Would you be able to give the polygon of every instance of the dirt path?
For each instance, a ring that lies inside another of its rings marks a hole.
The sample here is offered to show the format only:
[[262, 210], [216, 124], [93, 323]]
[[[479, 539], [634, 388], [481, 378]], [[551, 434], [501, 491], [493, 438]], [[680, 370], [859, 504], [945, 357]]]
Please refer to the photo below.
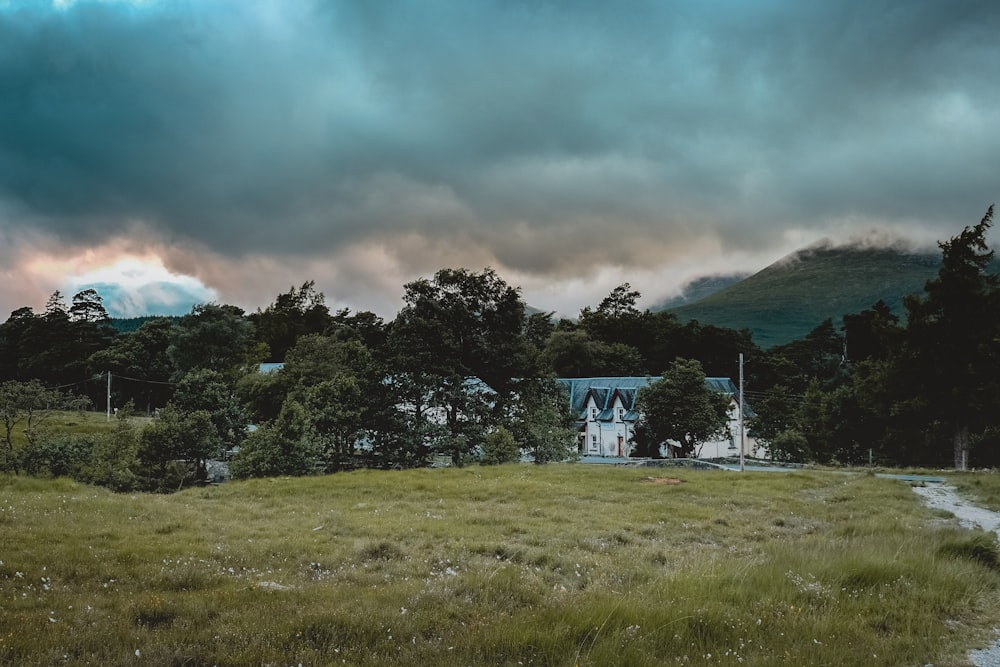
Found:
[[[994, 533], [1000, 538], [1000, 513], [978, 507], [959, 496], [954, 488], [943, 484], [931, 484], [924, 486], [916, 486], [912, 489], [921, 496], [930, 507], [946, 510], [955, 515], [963, 526], [970, 528], [978, 527]], [[993, 645], [985, 649], [970, 651], [968, 655], [970, 662], [977, 667], [1000, 667], [1000, 638]]]

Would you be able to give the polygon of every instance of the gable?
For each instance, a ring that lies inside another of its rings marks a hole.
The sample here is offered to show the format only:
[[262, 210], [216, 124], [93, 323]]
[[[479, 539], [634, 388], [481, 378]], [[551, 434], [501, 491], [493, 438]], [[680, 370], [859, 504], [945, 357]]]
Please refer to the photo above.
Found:
[[[617, 377], [559, 378], [555, 381], [567, 391], [571, 410], [581, 418], [587, 418], [586, 412], [591, 400], [602, 414], [612, 409], [618, 400], [632, 419], [636, 418], [635, 403], [640, 389], [662, 378], [650, 377], [621, 376]], [[706, 383], [711, 389], [738, 400], [738, 389], [731, 379], [726, 377], [706, 377]], [[753, 414], [752, 410], [745, 405], [746, 414]]]

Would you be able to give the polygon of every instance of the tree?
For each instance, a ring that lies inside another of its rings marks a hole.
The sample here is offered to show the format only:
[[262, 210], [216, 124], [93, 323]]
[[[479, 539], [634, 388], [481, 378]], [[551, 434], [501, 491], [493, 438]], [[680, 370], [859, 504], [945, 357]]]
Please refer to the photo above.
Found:
[[522, 379], [518, 384], [517, 395], [510, 424], [510, 429], [521, 448], [530, 454], [535, 464], [564, 461], [577, 456], [575, 417], [570, 408], [566, 394], [553, 379], [547, 378]]
[[436, 273], [433, 280], [422, 279], [406, 285], [404, 299], [406, 303], [394, 322], [393, 330], [399, 335], [404, 333], [423, 343], [425, 368], [439, 375], [457, 374], [466, 377], [478, 377], [500, 395], [508, 392], [515, 378], [520, 376], [525, 366], [527, 349], [523, 335], [525, 320], [525, 307], [518, 290], [508, 285], [491, 269], [476, 273], [465, 270], [442, 269]]
[[357, 443], [363, 432], [363, 396], [357, 379], [350, 374], [340, 373], [327, 380], [311, 386], [301, 392], [305, 414], [305, 437], [309, 440], [325, 467], [326, 473], [349, 469], [356, 466], [355, 456]]
[[203, 410], [208, 416], [213, 427], [214, 438], [213, 449], [220, 450], [231, 450], [240, 445], [246, 437], [247, 419], [237, 396], [224, 375], [216, 371], [208, 369], [199, 369], [187, 373], [177, 384], [173, 397], [169, 404], [182, 413], [192, 413]]
[[993, 205], [979, 222], [946, 242], [939, 243], [942, 253], [942, 263], [937, 276], [926, 283], [924, 295], [908, 297], [903, 301], [907, 312], [906, 342], [893, 371], [903, 380], [894, 382], [895, 388], [908, 390], [899, 403], [912, 408], [919, 405], [925, 412], [914, 416], [927, 421], [938, 421], [949, 429], [954, 466], [959, 469], [967, 468], [971, 440], [974, 434], [982, 432], [995, 420], [1000, 392], [1000, 351], [997, 346], [1000, 335], [1000, 278], [988, 270], [994, 254], [986, 242], [986, 234], [992, 225]]
[[35, 439], [38, 429], [51, 410], [61, 407], [65, 400], [58, 391], [47, 389], [37, 379], [25, 382], [11, 381], [0, 383], [0, 424], [4, 429], [4, 439], [6, 446], [3, 464], [3, 469], [12, 470], [17, 474], [20, 470], [13, 437], [15, 428], [20, 424], [24, 423], [23, 432], [26, 440], [30, 443]]
[[321, 466], [319, 454], [309, 439], [305, 437], [306, 409], [294, 400], [288, 400], [283, 404], [281, 413], [275, 422], [263, 425], [250, 435], [230, 463], [230, 472], [234, 478], [268, 477], [282, 475], [304, 475], [316, 472]]
[[[402, 391], [398, 403], [412, 405], [413, 430], [422, 432], [430, 409], [435, 408], [443, 414], [448, 435], [436, 443], [458, 465], [481, 438], [485, 428], [503, 412], [517, 378], [532, 366], [530, 348], [524, 339], [525, 311], [518, 290], [509, 286], [490, 268], [476, 274], [465, 270], [442, 269], [431, 280], [423, 279], [406, 284], [405, 305], [390, 326], [387, 344], [387, 363], [394, 385]], [[482, 380], [493, 392], [487, 410], [478, 386], [471, 378]]]
[[366, 402], [365, 432], [366, 446], [362, 451], [362, 456], [368, 466], [385, 469], [421, 467], [427, 465], [447, 434], [447, 429], [442, 425], [428, 418], [431, 387], [418, 385], [412, 381], [430, 377], [408, 373], [392, 373], [385, 376], [383, 381], [369, 387]]
[[826, 391], [815, 379], [806, 391], [795, 417], [795, 426], [792, 431], [803, 435], [808, 446], [808, 457], [819, 462], [857, 465], [864, 463], [873, 444], [873, 431], [867, 423], [851, 384], [845, 384]]
[[520, 459], [521, 450], [510, 431], [501, 427], [486, 436], [483, 448], [483, 454], [480, 465], [498, 465], [516, 462]]
[[843, 316], [845, 358], [852, 363], [873, 359], [880, 360], [888, 358], [899, 346], [902, 341], [903, 330], [899, 325], [899, 319], [881, 298], [871, 308], [856, 314], [847, 314]]
[[113, 432], [100, 436], [91, 451], [89, 463], [83, 474], [83, 481], [106, 487], [116, 492], [129, 492], [139, 488], [139, 444], [138, 431], [133, 423], [134, 410], [131, 403], [127, 403], [117, 411], [115, 426]]
[[147, 413], [151, 413], [154, 407], [163, 407], [174, 392], [170, 380], [176, 370], [167, 353], [174, 334], [172, 321], [167, 318], [154, 318], [145, 322], [135, 331], [117, 338], [106, 348], [93, 353], [88, 361], [89, 372], [93, 376], [109, 372], [118, 378], [113, 382], [113, 405], [123, 405], [132, 400]]
[[648, 348], [650, 329], [648, 325], [651, 317], [649, 311], [640, 311], [635, 305], [641, 296], [640, 292], [632, 289], [630, 283], [625, 283], [613, 289], [602, 301], [596, 310], [586, 307], [580, 313], [580, 327], [594, 339], [610, 344], [617, 343], [627, 345], [639, 350]]
[[202, 304], [194, 307], [191, 313], [184, 316], [174, 330], [167, 354], [174, 366], [178, 377], [192, 370], [199, 369], [213, 370], [234, 378], [250, 366], [256, 367], [264, 356], [254, 345], [254, 325], [243, 317], [243, 311], [235, 306], [212, 304]]
[[141, 476], [145, 478], [145, 488], [160, 492], [176, 490], [192, 481], [204, 481], [206, 477], [206, 460], [221, 454], [215, 427], [208, 412], [201, 410], [185, 413], [168, 404], [153, 421], [139, 433], [138, 461], [142, 467]]
[[564, 331], [553, 331], [540, 355], [544, 368], [560, 377], [631, 376], [644, 374], [642, 357], [637, 349], [622, 343], [609, 343], [599, 340], [595, 340], [584, 330]]
[[98, 324], [108, 323], [111, 319], [103, 305], [103, 299], [95, 289], [86, 289], [74, 295], [72, 299], [72, 304], [69, 310], [70, 321]]
[[0, 325], [0, 380], [19, 380], [28, 379], [23, 373], [24, 361], [22, 355], [35, 320], [36, 316], [31, 307], [24, 307], [13, 311], [7, 321]]
[[314, 281], [307, 281], [298, 288], [292, 287], [288, 292], [278, 295], [274, 302], [263, 311], [259, 310], [247, 318], [254, 324], [257, 339], [267, 345], [268, 351], [267, 359], [276, 362], [284, 361], [287, 351], [292, 348], [300, 337], [309, 334], [322, 334], [331, 327], [333, 320], [326, 305], [323, 293], [316, 290]]
[[778, 384], [771, 387], [765, 392], [757, 393], [753, 401], [754, 416], [749, 421], [749, 434], [768, 450], [772, 458], [779, 460], [801, 460], [804, 450], [801, 440], [782, 437], [788, 432], [796, 428], [796, 417], [801, 401], [801, 395], [795, 395], [786, 385]]
[[699, 362], [695, 360], [678, 359], [662, 375], [660, 379], [641, 389], [638, 394], [636, 404], [641, 416], [636, 426], [636, 441], [639, 450], [650, 455], [656, 455], [664, 444], [673, 448], [680, 457], [696, 456], [699, 445], [724, 433], [727, 425], [730, 397], [715, 391], [707, 385], [705, 375]]

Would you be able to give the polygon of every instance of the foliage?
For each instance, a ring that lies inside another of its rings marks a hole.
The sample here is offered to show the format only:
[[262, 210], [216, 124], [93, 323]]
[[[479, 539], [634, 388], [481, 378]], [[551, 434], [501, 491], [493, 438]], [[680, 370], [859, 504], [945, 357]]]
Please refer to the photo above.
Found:
[[301, 393], [305, 419], [305, 437], [318, 453], [326, 472], [334, 472], [356, 467], [356, 445], [363, 432], [363, 397], [359, 383], [355, 377], [342, 373], [304, 389]]
[[44, 313], [37, 315], [28, 307], [15, 310], [4, 324], [0, 325], [0, 380], [21, 380], [36, 379], [47, 385], [85, 384], [88, 379], [87, 360], [94, 353], [108, 346], [115, 336], [97, 293], [92, 290], [84, 290], [73, 297], [73, 308], [68, 308], [61, 293], [57, 291], [50, 296]]
[[682, 457], [698, 456], [698, 447], [706, 441], [724, 433], [727, 425], [730, 397], [719, 393], [707, 386], [704, 373], [699, 362], [695, 360], [677, 359], [659, 380], [640, 389], [635, 404], [642, 415], [636, 425], [635, 438], [638, 450], [647, 456], [658, 456], [661, 448], [665, 446], [675, 448], [678, 455]]
[[487, 435], [484, 442], [482, 456], [480, 460], [481, 465], [498, 465], [517, 462], [520, 458], [521, 450], [510, 431], [505, 428], [501, 427]]
[[631, 376], [643, 373], [644, 363], [640, 352], [633, 347], [622, 343], [609, 343], [594, 339], [584, 330], [563, 331], [554, 331], [540, 354], [545, 366], [561, 377]]
[[[738, 356], [746, 357], [746, 399], [752, 434], [775, 458], [846, 463], [900, 463], [992, 465], [1000, 461], [1000, 351], [1000, 282], [985, 238], [992, 222], [992, 207], [978, 224], [941, 245], [942, 257], [922, 295], [905, 299], [906, 318], [899, 318], [899, 303], [886, 293], [861, 312], [843, 314], [841, 328], [832, 316], [801, 337], [760, 350], [748, 329], [731, 329], [638, 308], [640, 293], [624, 282], [596, 306], [583, 308], [577, 321], [553, 321], [551, 313], [529, 313], [518, 291], [491, 270], [444, 269], [405, 286], [403, 310], [388, 324], [370, 312], [329, 311], [312, 280], [279, 295], [270, 307], [249, 315], [233, 305], [202, 304], [180, 319], [152, 319], [131, 333], [117, 336], [108, 326], [100, 295], [90, 289], [73, 296], [71, 307], [57, 291], [38, 315], [28, 307], [16, 310], [0, 328], [0, 381], [36, 381], [43, 392], [64, 384], [81, 388], [97, 405], [104, 405], [107, 373], [114, 377], [112, 406], [132, 400], [149, 414], [169, 403], [183, 416], [207, 410], [214, 429], [213, 450], [242, 447], [249, 420], [262, 426], [240, 465], [254, 475], [270, 471], [340, 471], [362, 466], [382, 468], [422, 467], [443, 455], [459, 466], [483, 448], [487, 434], [504, 429], [539, 463], [573, 454], [575, 440], [564, 400], [541, 388], [553, 373], [564, 377], [663, 375], [696, 359], [703, 375], [736, 378]], [[676, 441], [679, 454], [696, 454], [709, 415], [722, 409], [706, 407], [695, 392], [670, 397], [671, 407], [649, 405], [637, 431], [637, 454], [658, 454], [663, 443]], [[43, 475], [80, 470], [83, 449], [102, 450], [101, 444], [43, 438], [34, 420], [26, 436], [17, 420], [8, 425], [1, 465], [12, 470], [27, 466]], [[817, 248], [799, 258], [804, 275], [818, 275], [844, 258], [843, 283], [854, 286], [863, 278], [859, 257], [899, 260], [898, 253], [849, 253]], [[142, 462], [123, 466], [142, 482], [151, 466], [164, 474], [179, 459], [153, 460], [146, 453]], [[788, 267], [771, 269], [744, 282], [770, 286], [778, 273], [797, 276], [796, 295], [814, 288]], [[267, 375], [256, 372], [259, 360], [283, 357], [284, 369]], [[878, 282], [877, 270], [863, 279]]]
[[134, 409], [130, 403], [117, 411], [114, 429], [111, 433], [98, 436], [92, 448], [88, 467], [84, 470], [82, 479], [117, 492], [130, 492], [140, 487], [139, 430], [133, 421]]
[[295, 401], [285, 401], [278, 419], [274, 422], [262, 425], [249, 435], [230, 462], [230, 473], [236, 479], [285, 475], [305, 475], [317, 472], [322, 464], [320, 454], [305, 436], [306, 413], [303, 406]]
[[520, 445], [531, 457], [534, 463], [541, 464], [571, 460], [577, 457], [575, 418], [570, 409], [568, 398], [565, 393], [552, 379], [546, 378], [524, 379], [518, 383], [517, 397], [510, 425], [515, 438]]
[[316, 290], [314, 281], [307, 281], [298, 288], [292, 287], [288, 292], [278, 295], [273, 303], [264, 310], [259, 310], [247, 318], [254, 326], [256, 339], [265, 344], [268, 350], [267, 361], [283, 362], [287, 353], [301, 337], [311, 334], [322, 334], [332, 326], [333, 320], [326, 305], [323, 293]]
[[123, 405], [131, 401], [148, 413], [157, 407], [162, 407], [171, 397], [173, 388], [169, 382], [176, 370], [168, 354], [174, 334], [174, 320], [170, 318], [151, 318], [145, 320], [141, 326], [130, 334], [118, 337], [106, 348], [91, 355], [88, 364], [91, 373], [97, 375], [109, 372], [113, 375], [112, 391], [112, 405]]
[[2, 459], [0, 459], [0, 470], [8, 470], [19, 471], [19, 456], [14, 447], [14, 429], [23, 424], [23, 434], [29, 444], [35, 443], [39, 435], [39, 429], [49, 415], [50, 411], [62, 407], [68, 400], [58, 391], [46, 389], [37, 379], [25, 382], [11, 381], [0, 383], [0, 424], [3, 428], [5, 446]]
[[180, 377], [192, 370], [212, 370], [233, 378], [249, 366], [259, 364], [263, 356], [254, 345], [254, 327], [239, 308], [231, 305], [204, 304], [195, 306], [190, 314], [184, 316], [173, 331], [167, 354], [175, 368], [176, 377]]
[[142, 471], [143, 484], [146, 489], [160, 492], [177, 490], [192, 482], [203, 482], [206, 478], [206, 461], [210, 458], [217, 458], [222, 454], [216, 428], [209, 412], [202, 410], [182, 412], [169, 403], [153, 421], [139, 432], [138, 460]]
[[19, 467], [25, 474], [39, 476], [68, 477], [79, 480], [86, 480], [93, 454], [101, 437], [94, 434], [85, 435], [47, 432], [40, 437], [34, 438], [18, 451]]
[[1000, 389], [1000, 354], [995, 343], [1000, 336], [1000, 277], [988, 271], [994, 256], [984, 237], [992, 225], [993, 207], [991, 206], [978, 224], [964, 229], [959, 235], [939, 244], [942, 250], [942, 264], [937, 277], [927, 282], [924, 296], [906, 299], [907, 334], [896, 372], [906, 378], [897, 388], [906, 391], [910, 397], [919, 396], [929, 412], [926, 416], [947, 423], [951, 434], [955, 467], [964, 469], [968, 462], [970, 435], [981, 431], [996, 419]]
[[209, 415], [213, 429], [212, 450], [231, 450], [240, 445], [246, 437], [247, 418], [237, 396], [224, 375], [217, 371], [206, 369], [196, 369], [184, 375], [178, 383], [170, 404], [178, 411], [187, 414], [203, 411]]

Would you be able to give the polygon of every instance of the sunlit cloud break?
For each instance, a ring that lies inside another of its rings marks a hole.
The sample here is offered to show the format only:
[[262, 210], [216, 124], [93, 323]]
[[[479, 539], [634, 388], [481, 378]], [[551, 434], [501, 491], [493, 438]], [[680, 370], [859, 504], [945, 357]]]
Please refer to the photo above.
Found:
[[194, 305], [218, 300], [218, 294], [193, 277], [175, 274], [166, 269], [157, 258], [123, 258], [109, 266], [99, 268], [70, 278], [67, 282], [67, 292], [71, 294], [87, 289], [95, 289], [104, 298], [104, 305], [110, 316], [119, 318], [134, 317], [145, 315], [181, 315], [189, 312]]

